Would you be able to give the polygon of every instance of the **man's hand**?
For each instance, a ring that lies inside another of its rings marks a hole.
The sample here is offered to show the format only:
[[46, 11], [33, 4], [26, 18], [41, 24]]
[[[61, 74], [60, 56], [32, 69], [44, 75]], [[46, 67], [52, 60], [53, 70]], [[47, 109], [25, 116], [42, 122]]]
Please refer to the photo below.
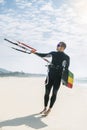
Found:
[[34, 53], [37, 51], [34, 49], [33, 49], [29, 52]]

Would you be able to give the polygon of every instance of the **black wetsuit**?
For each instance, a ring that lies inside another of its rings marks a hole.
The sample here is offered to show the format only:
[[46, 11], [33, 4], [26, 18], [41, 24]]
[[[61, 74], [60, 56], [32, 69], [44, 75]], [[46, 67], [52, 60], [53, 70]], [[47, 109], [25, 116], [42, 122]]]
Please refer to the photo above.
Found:
[[69, 56], [67, 55], [63, 52], [58, 51], [58, 52], [43, 53], [37, 53], [35, 54], [41, 57], [45, 57], [50, 55], [52, 56], [52, 60], [50, 65], [49, 66], [48, 78], [47, 76], [46, 80], [45, 91], [44, 102], [44, 106], [47, 107], [49, 99], [49, 95], [52, 87], [53, 87], [52, 95], [51, 97], [50, 104], [50, 108], [52, 108], [55, 101], [56, 100], [57, 92], [60, 86], [62, 73], [63, 67], [63, 61], [66, 61], [66, 69], [68, 69], [70, 60]]

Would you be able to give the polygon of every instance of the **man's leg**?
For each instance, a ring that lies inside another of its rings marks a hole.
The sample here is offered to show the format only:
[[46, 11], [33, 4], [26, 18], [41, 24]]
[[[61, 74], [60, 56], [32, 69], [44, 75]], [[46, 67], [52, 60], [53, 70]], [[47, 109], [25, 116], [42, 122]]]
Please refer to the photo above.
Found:
[[56, 80], [55, 81], [53, 86], [53, 90], [51, 98], [50, 103], [49, 109], [45, 112], [45, 115], [48, 115], [50, 112], [56, 100], [58, 89], [59, 91], [60, 84], [60, 80], [61, 82], [60, 77], [58, 81], [58, 79]]
[[44, 107], [43, 111], [40, 112], [41, 114], [45, 112], [46, 112], [49, 99], [49, 95], [52, 87], [53, 82], [52, 84], [52, 80], [49, 79], [49, 80], [48, 84], [45, 85], [45, 89], [44, 102]]
[[46, 111], [44, 112], [46, 113], [44, 113], [46, 117], [50, 112], [56, 100], [57, 92], [59, 90], [56, 89], [54, 90], [53, 91], [52, 96], [51, 96], [49, 109]]

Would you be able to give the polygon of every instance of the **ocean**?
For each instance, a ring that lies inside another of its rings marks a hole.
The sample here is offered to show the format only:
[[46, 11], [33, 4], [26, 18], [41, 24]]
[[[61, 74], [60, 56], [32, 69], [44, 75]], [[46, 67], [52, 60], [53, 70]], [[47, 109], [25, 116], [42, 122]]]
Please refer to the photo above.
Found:
[[87, 89], [87, 78], [78, 78], [74, 80], [74, 86], [82, 87], [86, 87]]

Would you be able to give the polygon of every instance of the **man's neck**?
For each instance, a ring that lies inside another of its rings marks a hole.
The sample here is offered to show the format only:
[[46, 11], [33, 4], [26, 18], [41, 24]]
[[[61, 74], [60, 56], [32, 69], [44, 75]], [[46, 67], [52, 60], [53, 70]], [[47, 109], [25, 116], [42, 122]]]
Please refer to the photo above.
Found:
[[59, 52], [64, 52], [64, 50], [56, 50]]

